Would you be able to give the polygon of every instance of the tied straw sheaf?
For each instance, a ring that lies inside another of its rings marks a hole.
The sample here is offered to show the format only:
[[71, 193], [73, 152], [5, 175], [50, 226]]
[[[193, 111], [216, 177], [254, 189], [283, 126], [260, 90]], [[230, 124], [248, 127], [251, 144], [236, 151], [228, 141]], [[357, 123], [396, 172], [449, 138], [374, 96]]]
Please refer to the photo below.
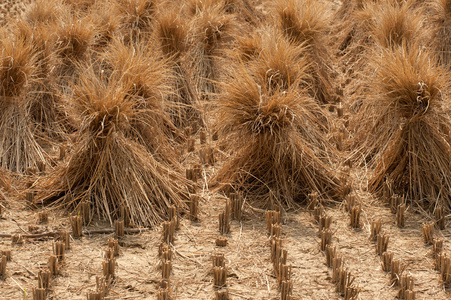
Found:
[[327, 197], [333, 197], [339, 194], [340, 182], [332, 173], [326, 162], [328, 158], [320, 143], [325, 142], [321, 127], [318, 123], [317, 113], [321, 111], [316, 101], [299, 91], [301, 77], [294, 78], [290, 86], [283, 83], [284, 77], [269, 76], [258, 73], [251, 73], [252, 67], [247, 68], [243, 63], [231, 71], [224, 88], [224, 92], [218, 102], [217, 121], [218, 127], [230, 146], [232, 155], [219, 171], [215, 178], [225, 188], [230, 187], [244, 191], [257, 206], [270, 207], [270, 198], [276, 199], [277, 204], [292, 207], [302, 202], [310, 192], [316, 191]]
[[147, 116], [154, 116], [155, 112], [147, 114], [139, 96], [131, 93], [133, 85], [131, 81], [123, 81], [112, 78], [107, 82], [102, 81], [91, 68], [90, 72], [85, 70], [74, 90], [74, 99], [82, 116], [82, 122], [80, 135], [71, 158], [53, 173], [39, 181], [35, 188], [39, 190], [34, 203], [48, 203], [53, 207], [62, 207], [76, 211], [82, 202], [88, 202], [95, 214], [111, 223], [118, 217], [122, 206], [128, 207], [130, 221], [135, 225], [148, 226], [158, 224], [168, 217], [170, 206], [175, 205], [181, 211], [186, 208], [187, 188], [187, 180], [181, 176], [176, 167], [147, 152], [147, 147], [139, 143], [140, 128], [135, 128], [135, 124], [147, 124], [150, 131], [155, 122]]
[[384, 50], [373, 62], [377, 67], [371, 93], [364, 105], [361, 117], [360, 129], [356, 136], [362, 146], [360, 154], [375, 167], [374, 175], [369, 182], [370, 190], [382, 195], [383, 186], [386, 181], [392, 186], [393, 192], [403, 196], [429, 210], [433, 210], [438, 206], [443, 205], [449, 209], [451, 205], [450, 191], [451, 185], [451, 152], [449, 135], [451, 123], [449, 116], [449, 104], [440, 90], [446, 85], [446, 78], [443, 72], [434, 62], [434, 58], [429, 52], [420, 50], [417, 45]]

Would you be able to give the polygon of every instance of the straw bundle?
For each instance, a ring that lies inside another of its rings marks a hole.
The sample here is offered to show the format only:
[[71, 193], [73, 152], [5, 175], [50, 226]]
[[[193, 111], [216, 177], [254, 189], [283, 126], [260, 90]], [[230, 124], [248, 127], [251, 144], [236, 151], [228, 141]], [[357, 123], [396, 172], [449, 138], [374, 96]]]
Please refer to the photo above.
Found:
[[[285, 37], [276, 31], [261, 37], [261, 48], [255, 58], [247, 63], [247, 67], [259, 85], [265, 85], [269, 93], [278, 93], [290, 90], [294, 90], [298, 93], [309, 89], [311, 82], [313, 81], [311, 73], [311, 63], [309, 60], [309, 47], [304, 44], [298, 45], [290, 43]], [[315, 117], [315, 125], [317, 129], [324, 132], [330, 129], [330, 125], [326, 115], [322, 112], [317, 105], [310, 105], [310, 111]], [[306, 137], [314, 136], [312, 142], [321, 140], [317, 145], [323, 149], [327, 148], [328, 142], [324, 143], [323, 137], [306, 134]], [[302, 128], [299, 131], [304, 132]]]
[[336, 101], [333, 89], [331, 76], [332, 72], [332, 64], [327, 46], [329, 42], [327, 33], [330, 31], [330, 24], [331, 16], [326, 7], [317, 1], [311, 0], [278, 0], [276, 3], [276, 13], [278, 17], [277, 22], [282, 33], [293, 43], [297, 45], [303, 45], [308, 48], [305, 54], [312, 63], [308, 72], [312, 78], [310, 83], [309, 94], [321, 104], [330, 103]]
[[29, 167], [34, 167], [35, 163], [39, 161], [45, 161], [45, 156], [44, 152], [38, 144], [35, 139], [30, 118], [28, 113], [29, 105], [29, 98], [27, 98], [27, 93], [30, 87], [30, 83], [36, 75], [35, 58], [30, 44], [22, 40], [16, 40], [9, 36], [5, 35], [1, 37], [0, 46], [0, 151], [0, 165], [13, 172], [22, 173]]
[[158, 156], [166, 161], [174, 161], [176, 156], [170, 149], [166, 136], [179, 141], [184, 137], [182, 131], [175, 126], [166, 112], [172, 110], [163, 101], [168, 93], [169, 87], [170, 72], [166, 59], [161, 59], [151, 41], [127, 46], [116, 38], [103, 56], [105, 62], [104, 66], [105, 78], [112, 78], [130, 89], [128, 93], [135, 96], [140, 107], [145, 108], [145, 116], [133, 120], [136, 130], [134, 139], [146, 146], [151, 153]]
[[185, 22], [181, 19], [179, 15], [174, 12], [170, 12], [159, 17], [157, 26], [155, 30], [163, 53], [168, 60], [171, 70], [171, 89], [173, 92], [168, 94], [169, 114], [174, 123], [178, 128], [183, 129], [188, 126], [192, 127], [195, 133], [198, 127], [203, 123], [199, 112], [196, 107], [197, 103], [197, 94], [190, 76], [190, 72], [186, 66], [187, 33], [188, 29]]
[[448, 68], [449, 68], [451, 60], [451, 0], [430, 0], [428, 8], [428, 19], [430, 22], [430, 37], [429, 44], [432, 45], [432, 50], [436, 53], [440, 63]]
[[33, 26], [35, 25], [42, 24], [49, 25], [57, 23], [60, 19], [63, 11], [67, 8], [61, 0], [34, 0], [27, 8], [23, 16], [26, 22]]
[[[415, 0], [345, 0], [336, 13], [334, 17], [337, 22], [336, 31], [335, 29], [333, 34], [337, 36], [337, 44], [340, 51], [348, 52], [348, 46], [350, 46], [354, 43], [361, 43], [365, 37], [362, 31], [368, 24], [375, 21], [381, 23], [386, 23], [386, 25], [395, 24], [401, 25], [404, 21], [398, 17], [400, 16], [393, 15], [394, 10], [402, 8], [406, 8], [410, 9], [415, 7]], [[387, 10], [387, 15], [382, 17], [380, 13], [384, 10]], [[396, 28], [393, 33], [387, 33], [385, 36], [392, 34], [394, 37], [396, 33]], [[379, 22], [385, 18], [384, 17], [389, 19], [387, 21]], [[370, 14], [372, 9], [375, 15]], [[399, 36], [402, 37], [404, 33]]]
[[107, 79], [112, 77], [125, 83], [126, 86], [132, 87], [129, 92], [140, 97], [153, 100], [153, 104], [155, 109], [163, 104], [155, 99], [161, 99], [160, 93], [166, 93], [167, 87], [167, 78], [169, 73], [166, 59], [161, 59], [157, 49], [153, 45], [153, 41], [131, 44], [126, 44], [121, 39], [117, 38], [112, 41], [111, 45], [102, 57], [104, 64], [102, 67], [105, 73], [103, 76]]
[[311, 65], [310, 64], [307, 52], [307, 48], [304, 44], [298, 45], [294, 45], [289, 42], [281, 34], [273, 33], [267, 36], [262, 37], [261, 48], [253, 61], [248, 63], [248, 67], [260, 85], [267, 85], [270, 92], [280, 92], [294, 88], [299, 90], [308, 87], [310, 79], [308, 72]]
[[220, 71], [219, 58], [226, 45], [230, 43], [234, 38], [237, 27], [237, 25], [234, 19], [234, 15], [226, 13], [223, 5], [219, 2], [208, 0], [193, 0], [189, 2], [188, 8], [191, 19], [189, 26], [189, 32], [188, 43], [192, 45], [189, 51], [189, 56], [192, 63], [190, 67], [193, 71], [193, 75], [198, 92], [202, 98], [208, 98], [218, 93], [217, 83], [220, 77]]
[[374, 49], [379, 47], [388, 48], [398, 47], [402, 45], [408, 47], [411, 43], [421, 42], [423, 35], [422, 36], [423, 17], [407, 2], [399, 1], [380, 0], [382, 1], [366, 1], [353, 12], [353, 23], [350, 24], [347, 49], [342, 49], [341, 65], [342, 64], [346, 73], [346, 82], [351, 82], [346, 88], [346, 92], [351, 100], [350, 105], [350, 111], [357, 112], [361, 107], [362, 103], [365, 99], [368, 92], [364, 84], [366, 78], [371, 78], [373, 70], [369, 63], [369, 58], [374, 55]]
[[90, 10], [89, 19], [96, 31], [93, 47], [94, 51], [100, 52], [104, 50], [112, 41], [114, 37], [118, 33], [120, 26], [120, 19], [116, 16], [114, 11], [110, 7], [111, 3], [109, 1], [99, 3]]
[[362, 23], [363, 29], [371, 38], [372, 42], [386, 48], [395, 47], [419, 40], [421, 39], [422, 33], [423, 19], [419, 13], [414, 11], [409, 2], [385, 1], [381, 3], [376, 3], [370, 2], [365, 6], [358, 16], [358, 20]]
[[152, 113], [150, 109], [144, 108], [130, 92], [130, 87], [121, 82], [111, 80], [107, 83], [100, 80], [89, 68], [81, 77], [79, 83], [75, 88], [74, 97], [82, 117], [81, 131], [72, 156], [50, 176], [39, 181], [36, 186], [38, 193], [35, 199], [35, 203], [51, 204], [51, 207], [62, 207], [74, 211], [84, 202], [91, 203], [94, 213], [99, 217], [109, 221], [111, 225], [115, 219], [120, 217], [120, 207], [126, 207], [131, 223], [144, 226], [156, 225], [168, 218], [170, 205], [175, 205], [181, 211], [186, 210], [186, 179], [167, 165], [160, 162], [142, 146], [128, 137], [135, 131], [134, 124], [140, 123], [147, 113]]
[[253, 26], [258, 26], [262, 22], [263, 18], [262, 14], [258, 11], [256, 9], [252, 1], [248, 0], [223, 0], [224, 9], [226, 13], [233, 14], [239, 19], [242, 24], [249, 24]]
[[179, 14], [172, 11], [162, 15], [158, 19], [158, 23], [156, 27], [157, 34], [160, 42], [162, 50], [165, 55], [170, 57], [173, 56], [175, 60], [179, 60], [180, 58], [186, 50], [187, 27], [185, 22], [180, 18]]
[[400, 47], [393, 50], [384, 50], [373, 62], [377, 69], [375, 76], [370, 84], [372, 92], [365, 102], [362, 114], [358, 116], [359, 129], [355, 138], [361, 146], [359, 153], [375, 168], [375, 173], [369, 184], [370, 190], [381, 195], [385, 180], [392, 182], [393, 192], [413, 201], [427, 208], [433, 209], [439, 201], [443, 201], [446, 206], [450, 208], [451, 169], [450, 140], [449, 136], [451, 121], [447, 102], [442, 99], [441, 89], [446, 85], [442, 72], [431, 60], [430, 53], [423, 51], [419, 51], [419, 47], [411, 46], [408, 51], [405, 47]]
[[[355, 73], [359, 73], [365, 63], [361, 63], [362, 55], [366, 50], [366, 46], [369, 39], [368, 32], [364, 29], [368, 21], [360, 18], [366, 1], [358, 0], [345, 0], [335, 14], [335, 25], [332, 33], [334, 45], [333, 49], [337, 49], [338, 59], [339, 64], [342, 68], [342, 72], [351, 77], [350, 82], [353, 82], [353, 76], [357, 77], [359, 75], [354, 75]], [[353, 95], [353, 90], [349, 94]]]
[[85, 13], [89, 11], [96, 2], [97, 1], [87, 0], [63, 0], [63, 3], [70, 6], [74, 11], [75, 12], [81, 12]]
[[260, 32], [252, 32], [249, 34], [245, 34], [237, 37], [237, 42], [235, 48], [231, 51], [233, 51], [235, 56], [238, 55], [240, 61], [247, 62], [255, 59], [258, 57], [261, 50], [262, 49], [263, 39]]
[[61, 85], [72, 81], [74, 76], [76, 76], [77, 64], [89, 61], [91, 47], [93, 46], [94, 42], [95, 31], [93, 25], [89, 21], [89, 17], [79, 18], [69, 10], [65, 10], [62, 19], [62, 23], [56, 27], [58, 38], [56, 43], [59, 55], [61, 60], [58, 72], [62, 79]]
[[283, 204], [290, 207], [305, 199], [313, 190], [327, 197], [335, 196], [340, 187], [339, 180], [333, 176], [324, 156], [318, 146], [313, 140], [321, 135], [314, 115], [311, 111], [319, 108], [316, 102], [293, 89], [272, 92], [267, 85], [260, 86], [246, 68], [242, 66], [235, 69], [228, 79], [218, 105], [218, 124], [229, 144], [233, 147], [232, 156], [223, 166], [215, 177], [216, 181], [226, 186], [230, 185], [246, 194], [251, 194], [257, 205], [263, 207], [270, 207], [269, 198], [273, 196], [279, 204]]
[[365, 0], [343, 0], [341, 5], [337, 11], [336, 15], [335, 17], [339, 20], [350, 19], [352, 18], [350, 14], [349, 13], [357, 9], [362, 9], [364, 1]]
[[144, 40], [150, 36], [155, 15], [157, 11], [159, 0], [115, 0], [113, 3], [113, 8], [120, 19], [120, 31], [126, 42], [136, 42]]
[[60, 141], [66, 138], [66, 132], [72, 128], [71, 124], [66, 116], [63, 102], [57, 84], [57, 78], [56, 67], [59, 63], [57, 52], [55, 49], [55, 45], [57, 38], [53, 27], [40, 23], [33, 26], [21, 18], [16, 24], [14, 33], [18, 39], [22, 39], [31, 45], [33, 54], [35, 57], [35, 79], [31, 83], [28, 93], [30, 100], [29, 114], [36, 128], [35, 133], [41, 145], [47, 144], [49, 140], [55, 140]]

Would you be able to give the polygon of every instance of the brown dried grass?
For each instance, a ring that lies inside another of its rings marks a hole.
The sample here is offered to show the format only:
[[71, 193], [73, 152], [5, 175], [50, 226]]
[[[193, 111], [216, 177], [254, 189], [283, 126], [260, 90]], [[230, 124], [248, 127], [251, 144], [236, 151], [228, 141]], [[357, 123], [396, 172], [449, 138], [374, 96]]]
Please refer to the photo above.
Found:
[[48, 25], [50, 24], [54, 24], [59, 21], [64, 11], [67, 7], [63, 4], [62, 0], [35, 0], [32, 4], [28, 6], [24, 14], [24, 20], [31, 25], [44, 24]]
[[31, 121], [28, 113], [30, 102], [27, 96], [30, 86], [36, 75], [35, 58], [31, 45], [23, 40], [17, 40], [7, 34], [3, 33], [0, 43], [0, 130], [0, 158], [1, 166], [13, 172], [22, 173], [29, 167], [34, 167], [35, 163], [39, 161], [45, 161], [46, 156], [41, 148], [35, 139]]
[[0, 166], [0, 200], [6, 200], [6, 192], [10, 191], [12, 189], [14, 181], [13, 180], [12, 173]]
[[291, 207], [307, 198], [308, 194], [314, 191], [326, 197], [333, 197], [338, 194], [340, 187], [340, 182], [333, 174], [327, 163], [328, 159], [318, 144], [325, 140], [318, 128], [317, 118], [313, 112], [319, 109], [318, 105], [310, 98], [292, 89], [278, 92], [269, 90], [267, 86], [260, 86], [249, 72], [242, 66], [234, 69], [228, 79], [218, 104], [218, 125], [232, 149], [232, 155], [219, 171], [214, 180], [226, 187], [230, 185], [237, 190], [243, 190], [245, 195], [251, 195], [257, 205], [261, 207], [269, 207], [270, 195], [274, 197], [278, 203]]
[[368, 37], [362, 29], [366, 23], [366, 20], [360, 20], [359, 17], [363, 10], [365, 1], [359, 0], [345, 0], [335, 14], [334, 18], [336, 25], [332, 32], [334, 47], [338, 51], [337, 53], [341, 61], [340, 62], [346, 66], [351, 65], [357, 60], [357, 55], [365, 50], [364, 45], [368, 42]]
[[309, 72], [311, 66], [305, 44], [297, 45], [292, 44], [283, 36], [276, 32], [264, 37], [261, 43], [261, 48], [258, 52], [258, 56], [254, 60], [247, 65], [250, 71], [255, 77], [257, 82], [261, 85], [266, 85], [269, 93], [285, 91], [291, 89], [307, 89], [311, 80]]
[[115, 14], [118, 15], [121, 23], [120, 28], [121, 35], [123, 36], [125, 41], [130, 42], [136, 42], [149, 37], [152, 31], [153, 25], [153, 21], [155, 20], [159, 2], [158, 0], [115, 0], [111, 8], [118, 13]]
[[451, 60], [451, 42], [450, 38], [451, 34], [451, 0], [429, 0], [427, 8], [427, 20], [430, 22], [429, 27], [429, 43], [432, 49], [437, 55], [439, 62], [444, 66], [449, 67]]
[[226, 13], [232, 14], [236, 16], [239, 20], [241, 24], [246, 25], [244, 24], [249, 24], [253, 27], [256, 27], [260, 25], [264, 19], [262, 13], [257, 10], [253, 1], [249, 0], [222, 0], [224, 4], [224, 8]]
[[[140, 105], [146, 110], [146, 114], [145, 118], [137, 119], [135, 126], [138, 130], [140, 134], [136, 138], [149, 149], [150, 152], [163, 158], [167, 161], [175, 161], [176, 156], [173, 151], [168, 151], [170, 147], [165, 137], [169, 137], [173, 140], [179, 141], [183, 141], [183, 132], [174, 125], [168, 114], [172, 108], [169, 103], [163, 101], [169, 93], [171, 74], [167, 59], [161, 58], [155, 43], [151, 40], [147, 43], [142, 43], [127, 45], [120, 40], [116, 38], [103, 56], [104, 62], [105, 78], [111, 77], [125, 86], [131, 89], [127, 92], [137, 98]], [[157, 142], [154, 140], [164, 136], [164, 139]], [[137, 122], [140, 120], [147, 120], [144, 122]]]
[[255, 31], [248, 34], [244, 34], [237, 37], [236, 45], [233, 50], [233, 55], [229, 56], [238, 56], [238, 59], [243, 62], [247, 62], [256, 59], [259, 55], [260, 52], [263, 47], [263, 40], [262, 36], [260, 32], [255, 32]]
[[393, 192], [400, 195], [428, 209], [433, 209], [439, 204], [443, 204], [450, 209], [451, 166], [450, 145], [449, 135], [451, 123], [447, 101], [443, 97], [442, 90], [446, 85], [443, 71], [434, 64], [432, 54], [413, 45], [409, 47], [401, 47], [390, 50], [384, 50], [371, 62], [378, 68], [370, 84], [372, 92], [366, 100], [361, 114], [357, 118], [355, 126], [359, 128], [354, 142], [360, 146], [358, 152], [371, 166], [375, 166], [375, 172], [369, 183], [369, 189], [373, 192], [382, 195], [383, 187], [385, 180], [392, 182]]
[[293, 42], [297, 44], [307, 43], [313, 46], [324, 39], [324, 34], [329, 30], [330, 12], [328, 12], [326, 7], [317, 1], [307, 0], [279, 0], [274, 4], [278, 19], [278, 25], [281, 31]]
[[96, 1], [88, 0], [63, 0], [63, 3], [67, 5], [71, 6], [72, 9], [77, 12], [87, 12], [95, 5]]
[[121, 20], [116, 16], [115, 11], [111, 9], [111, 1], [104, 1], [94, 6], [89, 12], [88, 16], [90, 24], [91, 22], [95, 29], [96, 33], [93, 47], [96, 52], [101, 52], [111, 43], [114, 38], [118, 34], [121, 24]]
[[198, 108], [198, 96], [194, 86], [194, 82], [191, 78], [190, 70], [187, 68], [186, 57], [188, 29], [186, 23], [182, 20], [180, 16], [173, 11], [163, 15], [158, 18], [158, 24], [155, 31], [158, 39], [160, 43], [163, 54], [168, 58], [168, 62], [171, 70], [170, 83], [172, 92], [168, 94], [169, 114], [172, 120], [177, 127], [181, 129], [190, 126], [194, 132], [204, 123]]
[[[300, 45], [292, 44], [282, 35], [276, 31], [271, 32], [268, 34], [266, 33], [258, 39], [254, 38], [257, 44], [262, 46], [255, 55], [258, 55], [246, 64], [257, 83], [262, 86], [264, 85], [269, 94], [291, 90], [300, 91], [309, 91], [313, 78], [311, 73], [312, 67], [312, 63], [309, 56], [309, 48], [305, 43]], [[326, 131], [330, 129], [329, 120], [321, 110], [314, 109], [310, 111], [315, 114], [318, 120], [317, 125], [322, 131]], [[322, 142], [318, 144], [324, 145]]]
[[35, 203], [49, 204], [52, 208], [62, 208], [74, 211], [84, 201], [91, 203], [95, 215], [112, 223], [115, 219], [120, 217], [120, 207], [127, 206], [130, 220], [134, 225], [151, 226], [159, 223], [168, 218], [170, 205], [175, 205], [181, 212], [186, 209], [187, 194], [186, 190], [187, 180], [171, 167], [159, 161], [141, 145], [127, 136], [134, 136], [135, 124], [146, 121], [142, 119], [148, 113], [152, 113], [151, 109], [142, 107], [137, 98], [129, 93], [131, 87], [126, 85], [132, 83], [110, 80], [104, 83], [92, 69], [85, 69], [75, 89], [74, 100], [82, 117], [80, 135], [75, 146], [74, 153], [66, 163], [57, 168], [55, 172], [39, 181], [36, 186], [38, 193], [35, 199]]
[[188, 30], [186, 22], [182, 20], [179, 14], [173, 11], [172, 11], [162, 15], [158, 18], [158, 23], [156, 27], [157, 34], [160, 42], [162, 50], [165, 55], [169, 57], [174, 57], [174, 59], [179, 59], [182, 54], [186, 51], [186, 46], [187, 32]]
[[362, 5], [358, 5], [352, 13], [353, 17], [351, 22], [346, 25], [342, 23], [339, 27], [349, 27], [341, 31], [348, 31], [348, 36], [343, 39], [340, 43], [346, 43], [340, 46], [341, 55], [340, 62], [344, 67], [346, 74], [346, 80], [351, 82], [346, 91], [350, 98], [349, 109], [355, 113], [360, 109], [368, 91], [364, 85], [365, 78], [372, 76], [372, 68], [369, 64], [369, 58], [375, 54], [374, 49], [379, 47], [388, 48], [392, 48], [402, 46], [407, 47], [412, 44], [422, 43], [424, 39], [423, 28], [423, 18], [420, 12], [408, 1], [398, 1], [380, 0], [378, 1], [364, 1]]
[[420, 11], [417, 11], [413, 1], [381, 0], [370, 0], [362, 1], [350, 0], [345, 2], [335, 17], [339, 19], [337, 27], [338, 47], [342, 55], [348, 56], [364, 56], [363, 51], [369, 44], [376, 43], [385, 47], [400, 45], [407, 40], [419, 39], [420, 33], [420, 29], [423, 21]]
[[42, 139], [60, 141], [66, 138], [66, 131], [72, 130], [73, 126], [67, 117], [65, 111], [65, 106], [61, 98], [61, 94], [58, 88], [56, 71], [59, 63], [58, 52], [55, 48], [57, 38], [57, 34], [53, 31], [53, 27], [40, 23], [32, 26], [23, 19], [19, 19], [15, 25], [16, 30], [14, 33], [17, 39], [21, 39], [30, 44], [32, 48], [32, 52], [35, 57], [36, 78], [32, 82], [28, 94], [30, 101], [29, 113], [36, 129], [36, 135], [42, 144]]
[[188, 42], [191, 46], [188, 53], [189, 59], [192, 63], [189, 67], [192, 72], [198, 92], [203, 98], [208, 98], [219, 93], [218, 87], [216, 83], [220, 81], [221, 68], [220, 59], [228, 45], [234, 40], [237, 32], [238, 26], [233, 14], [227, 14], [223, 5], [219, 2], [208, 0], [190, 0], [187, 6], [188, 14], [190, 18]]
[[[231, 56], [237, 58], [237, 60], [245, 63], [259, 85], [266, 85], [268, 91], [280, 92], [284, 90], [294, 89], [300, 91], [308, 91], [311, 96], [312, 92], [312, 82], [316, 81], [312, 71], [314, 62], [310, 60], [310, 47], [305, 43], [299, 45], [291, 43], [283, 34], [273, 28], [269, 28], [263, 32], [257, 32], [252, 36], [245, 38], [246, 42], [244, 50], [239, 44]], [[314, 112], [322, 126], [322, 130], [327, 132], [330, 128], [330, 122], [323, 112], [315, 110]]]
[[307, 49], [305, 54], [312, 63], [308, 72], [312, 78], [309, 84], [309, 92], [312, 97], [316, 99], [319, 103], [323, 104], [336, 102], [332, 81], [333, 71], [331, 57], [328, 48], [329, 42], [328, 33], [330, 30], [331, 18], [331, 14], [327, 7], [318, 1], [310, 0], [278, 0], [275, 5], [275, 12], [278, 17], [277, 22], [281, 32], [286, 36], [291, 43], [298, 45], [304, 45]]
[[423, 25], [423, 17], [419, 12], [414, 10], [409, 2], [385, 1], [378, 3], [369, 2], [358, 15], [358, 21], [365, 27], [364, 31], [371, 36], [372, 42], [382, 47], [389, 48], [405, 45], [417, 41], [421, 41]]
[[161, 94], [167, 92], [167, 78], [169, 74], [167, 59], [162, 59], [158, 52], [158, 48], [154, 46], [154, 41], [130, 44], [126, 43], [120, 38], [116, 38], [104, 54], [102, 58], [104, 61], [103, 69], [105, 73], [105, 78], [113, 77], [125, 83], [125, 86], [132, 86], [130, 93], [140, 96], [146, 99], [150, 99], [153, 108], [161, 108]]
[[55, 26], [55, 30], [57, 31], [58, 39], [56, 43], [59, 57], [60, 55], [61, 61], [58, 72], [59, 72], [58, 76], [62, 78], [61, 83], [63, 85], [72, 80], [72, 77], [77, 75], [76, 72], [77, 64], [89, 61], [92, 47], [95, 41], [94, 37], [96, 32], [89, 18], [87, 17], [80, 18], [69, 11], [67, 9], [64, 15], [62, 24]]

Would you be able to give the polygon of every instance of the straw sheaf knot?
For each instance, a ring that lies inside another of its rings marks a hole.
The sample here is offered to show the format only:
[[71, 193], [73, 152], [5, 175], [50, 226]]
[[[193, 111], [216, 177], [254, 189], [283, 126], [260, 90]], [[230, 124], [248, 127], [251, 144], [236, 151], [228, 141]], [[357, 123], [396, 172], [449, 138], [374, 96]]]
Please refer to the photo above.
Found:
[[269, 133], [272, 135], [276, 133], [279, 133], [281, 129], [289, 127], [294, 123], [297, 117], [290, 108], [286, 105], [275, 105], [270, 103], [263, 106], [259, 106], [256, 111], [255, 119], [252, 123], [252, 132], [256, 134], [265, 133]]
[[223, 22], [219, 21], [216, 22], [208, 21], [208, 25], [204, 30], [205, 37], [204, 40], [205, 50], [209, 51], [215, 46], [215, 42], [221, 39], [222, 32], [223, 28], [225, 25]]
[[90, 120], [89, 125], [89, 130], [94, 133], [98, 136], [106, 136], [119, 127], [123, 127], [127, 121], [127, 117], [123, 111], [121, 111], [120, 107], [116, 105], [110, 108], [105, 109], [105, 110], [94, 115], [94, 117]]
[[416, 114], [420, 113], [423, 114], [427, 112], [429, 106], [429, 102], [431, 97], [431, 95], [426, 84], [423, 82], [418, 82], [418, 88], [416, 92], [417, 94], [417, 99], [416, 97], [417, 102], [416, 109]]
[[[423, 116], [427, 113], [430, 107], [432, 101], [438, 100], [440, 93], [431, 89], [436, 89], [436, 87], [428, 86], [425, 82], [421, 81], [417, 83], [416, 88], [413, 88], [409, 98], [399, 99], [403, 109], [400, 110], [400, 112], [403, 117], [411, 121], [414, 121]], [[405, 97], [407, 95], [398, 95], [399, 98]]]

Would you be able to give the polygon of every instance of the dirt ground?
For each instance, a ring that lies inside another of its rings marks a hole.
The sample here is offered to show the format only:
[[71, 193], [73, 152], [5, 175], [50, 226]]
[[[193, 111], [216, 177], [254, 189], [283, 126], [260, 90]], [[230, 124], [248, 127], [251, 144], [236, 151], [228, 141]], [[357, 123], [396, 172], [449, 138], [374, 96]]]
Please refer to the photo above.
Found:
[[[207, 185], [209, 180], [217, 170], [219, 164], [203, 168], [203, 178], [198, 181], [198, 193], [201, 197], [199, 221], [190, 221], [187, 217], [182, 218], [172, 248], [174, 252], [170, 282], [173, 299], [214, 299], [216, 290], [213, 285], [212, 254], [223, 253], [226, 259], [227, 277], [226, 283], [231, 299], [280, 299], [279, 285], [272, 266], [270, 240], [267, 234], [264, 211], [252, 207], [245, 202], [243, 220], [231, 222], [231, 233], [226, 235], [229, 243], [224, 247], [216, 247], [215, 240], [219, 235], [218, 216], [224, 209], [226, 198]], [[354, 229], [349, 226], [350, 218], [342, 203], [326, 205], [325, 212], [332, 217], [332, 243], [343, 258], [345, 266], [351, 272], [360, 291], [358, 299], [396, 299], [398, 288], [390, 284], [390, 275], [382, 270], [380, 257], [376, 253], [375, 243], [369, 240], [371, 220], [382, 219], [382, 231], [390, 236], [388, 248], [405, 268], [404, 274], [413, 275], [416, 299], [451, 299], [451, 293], [441, 281], [439, 272], [435, 270], [431, 246], [425, 245], [422, 233], [422, 224], [433, 220], [429, 217], [411, 207], [407, 210], [405, 228], [399, 228], [396, 224], [396, 217], [385, 203], [366, 192], [366, 182], [371, 175], [363, 169], [351, 169], [353, 192], [362, 205], [361, 229]], [[12, 244], [11, 237], [1, 237], [6, 234], [28, 234], [30, 226], [38, 226], [38, 232], [70, 231], [69, 216], [57, 211], [51, 211], [48, 224], [37, 224], [38, 215], [40, 211], [26, 206], [24, 199], [8, 198], [0, 203], [2, 210], [0, 221], [0, 250], [11, 250], [12, 260], [7, 263], [6, 276], [0, 280], [0, 300], [19, 299], [32, 299], [32, 289], [37, 286], [37, 274], [41, 268], [46, 268], [48, 259], [52, 252], [54, 238], [25, 238], [23, 244]], [[332, 272], [327, 266], [325, 253], [321, 251], [318, 227], [311, 212], [301, 209], [294, 211], [283, 212], [283, 246], [288, 252], [288, 264], [292, 266], [293, 299], [342, 299], [331, 280]], [[137, 234], [132, 234], [119, 238], [120, 254], [116, 260], [116, 274], [106, 299], [156, 299], [161, 277], [160, 259], [158, 253], [161, 237], [161, 227], [156, 227]], [[102, 276], [102, 263], [107, 242], [115, 233], [86, 235], [78, 239], [71, 238], [71, 246], [60, 266], [60, 275], [52, 278], [48, 299], [86, 299], [88, 292], [96, 290], [96, 276]], [[447, 215], [446, 230], [435, 230], [435, 236], [444, 240], [444, 252], [450, 252], [451, 224]], [[184, 165], [188, 166], [199, 159], [196, 151], [185, 156]], [[4, 17], [7, 7], [16, 7], [20, 1], [0, 3], [0, 12]], [[108, 224], [96, 221], [84, 230], [109, 228]]]

